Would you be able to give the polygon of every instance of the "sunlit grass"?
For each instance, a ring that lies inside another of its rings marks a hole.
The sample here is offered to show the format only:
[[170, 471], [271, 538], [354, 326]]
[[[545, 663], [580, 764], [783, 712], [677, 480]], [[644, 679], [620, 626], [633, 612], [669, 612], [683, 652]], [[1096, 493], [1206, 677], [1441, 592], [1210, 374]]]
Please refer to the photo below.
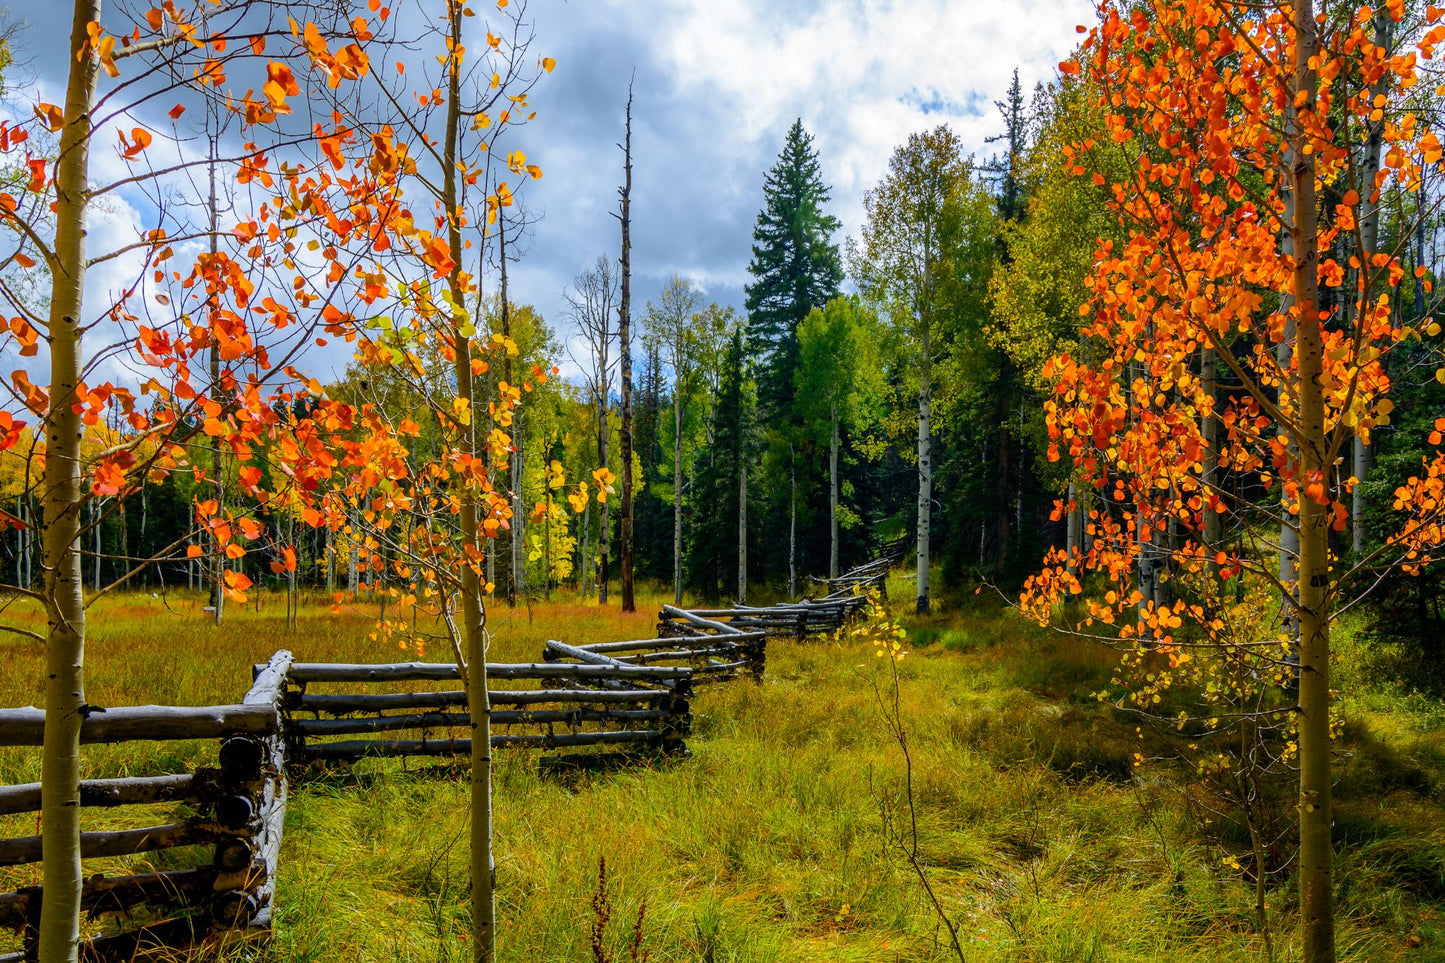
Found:
[[[588, 961], [587, 928], [599, 857], [606, 857], [614, 909], [611, 933], [620, 952], [645, 900], [645, 945], [656, 961], [939, 961], [952, 955], [916, 880], [883, 836], [880, 806], [898, 799], [904, 776], [898, 751], [881, 725], [874, 685], [887, 685], [887, 662], [852, 640], [770, 643], [767, 680], [709, 689], [696, 699], [691, 759], [566, 782], [538, 776], [535, 752], [502, 753], [495, 780], [502, 961]], [[900, 705], [911, 740], [921, 851], [935, 888], [959, 924], [969, 960], [1249, 961], [1263, 959], [1262, 938], [1254, 932], [1250, 891], [1161, 782], [1133, 779], [1134, 730], [1088, 697], [1109, 674], [1111, 656], [1097, 648], [1041, 634], [994, 608], [906, 619], [912, 652], [900, 663]], [[460, 960], [467, 958], [466, 779], [417, 761], [411, 774], [399, 763], [364, 763], [353, 778], [323, 778], [295, 788], [288, 813], [278, 904], [277, 960]], [[1348, 737], [1341, 788], [1342, 960], [1440, 959], [1445, 833], [1440, 797], [1443, 735], [1422, 721], [1430, 707], [1373, 691], [1344, 698]], [[279, 599], [229, 610], [221, 627], [207, 623], [199, 601], [134, 596], [102, 602], [92, 614], [87, 696], [96, 704], [232, 702], [250, 685], [250, 666], [284, 647], [304, 661], [386, 661], [415, 656], [372, 640], [374, 606], [331, 611], [320, 599], [304, 608], [298, 629], [287, 632]], [[496, 661], [536, 661], [546, 638], [585, 642], [650, 636], [663, 595], [643, 595], [636, 615], [570, 602], [491, 611]], [[213, 759], [214, 744], [87, 747], [87, 775], [160, 772]], [[38, 703], [42, 651], [29, 643], [5, 642], [0, 704]], [[35, 750], [0, 752], [0, 778], [13, 783], [38, 777]], [[1274, 894], [1280, 960], [1288, 956], [1290, 892]], [[90, 828], [157, 815], [87, 811]], [[0, 820], [5, 834], [35, 831], [29, 818]], [[27, 868], [0, 878], [5, 885], [31, 882]], [[893, 594], [911, 602], [909, 582]]]

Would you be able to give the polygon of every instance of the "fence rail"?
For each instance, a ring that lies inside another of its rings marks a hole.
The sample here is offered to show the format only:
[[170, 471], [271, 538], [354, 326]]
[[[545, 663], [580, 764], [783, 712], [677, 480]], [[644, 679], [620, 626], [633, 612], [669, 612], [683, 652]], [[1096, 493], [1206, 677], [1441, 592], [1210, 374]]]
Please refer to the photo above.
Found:
[[[215, 740], [215, 764], [182, 773], [82, 780], [78, 804], [91, 809], [184, 803], [194, 816], [139, 828], [81, 833], [82, 859], [110, 858], [181, 847], [212, 846], [209, 863], [195, 868], [86, 878], [81, 895], [82, 910], [92, 915], [122, 914], [132, 926], [85, 942], [83, 959], [131, 959], [148, 946], [183, 950], [227, 934], [269, 937], [288, 790], [288, 775], [305, 766], [372, 758], [424, 756], [468, 759], [471, 745], [467, 690], [374, 691], [389, 684], [462, 682], [463, 670], [454, 663], [339, 664], [298, 662], [283, 650], [252, 670], [252, 685], [239, 704], [195, 707], [143, 706], [92, 709], [82, 724], [81, 742]], [[541, 749], [548, 768], [568, 768], [618, 760], [685, 754], [694, 685], [764, 674], [768, 639], [837, 631], [867, 604], [863, 590], [881, 586], [892, 557], [876, 560], [825, 583], [831, 594], [786, 605], [686, 610], [667, 605], [660, 611], [656, 638], [580, 644], [552, 640], [545, 643], [541, 662], [486, 664], [494, 748]], [[44, 888], [31, 886], [0, 894], [0, 929], [22, 933], [21, 952], [0, 952], [0, 963], [30, 963], [36, 956], [35, 935]], [[0, 746], [33, 747], [43, 743], [44, 711], [27, 707], [0, 710]], [[41, 785], [0, 785], [0, 817], [41, 811]], [[40, 861], [41, 836], [0, 838], [0, 867]], [[364, 686], [363, 691], [312, 691], [334, 685]]]

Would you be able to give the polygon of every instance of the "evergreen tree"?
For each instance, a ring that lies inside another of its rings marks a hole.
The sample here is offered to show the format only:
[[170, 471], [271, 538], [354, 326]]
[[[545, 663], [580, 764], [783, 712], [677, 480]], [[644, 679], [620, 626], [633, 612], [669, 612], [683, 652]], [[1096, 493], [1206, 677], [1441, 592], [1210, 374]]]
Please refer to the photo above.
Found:
[[844, 274], [838, 248], [831, 239], [840, 222], [823, 211], [831, 192], [823, 182], [817, 154], [800, 120], [796, 120], [789, 130], [783, 150], [764, 180], [765, 205], [757, 217], [749, 272], [755, 280], [746, 287], [749, 355], [762, 361], [758, 379], [760, 404], [768, 411], [788, 411], [793, 397], [793, 376], [798, 356], [796, 328], [813, 308], [821, 308], [837, 294]]

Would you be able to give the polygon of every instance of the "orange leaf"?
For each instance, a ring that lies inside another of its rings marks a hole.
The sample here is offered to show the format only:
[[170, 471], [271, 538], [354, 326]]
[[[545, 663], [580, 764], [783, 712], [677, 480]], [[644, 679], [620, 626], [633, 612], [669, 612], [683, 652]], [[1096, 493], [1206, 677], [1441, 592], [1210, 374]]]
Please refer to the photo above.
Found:
[[55, 104], [41, 103], [35, 109], [35, 113], [47, 126], [52, 131], [57, 131], [66, 125], [63, 110]]

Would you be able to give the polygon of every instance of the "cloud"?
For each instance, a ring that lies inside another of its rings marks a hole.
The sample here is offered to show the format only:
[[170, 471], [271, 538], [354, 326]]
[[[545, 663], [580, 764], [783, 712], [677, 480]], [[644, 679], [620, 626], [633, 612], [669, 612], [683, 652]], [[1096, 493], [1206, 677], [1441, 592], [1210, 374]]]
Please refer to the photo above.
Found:
[[[539, 116], [510, 143], [543, 167], [546, 176], [528, 187], [526, 204], [543, 219], [533, 228], [525, 259], [511, 271], [513, 297], [537, 307], [565, 341], [571, 334], [564, 312], [563, 289], [598, 253], [618, 254], [617, 190], [621, 182], [623, 117], [629, 79], [635, 78], [633, 229], [634, 313], [639, 315], [673, 272], [705, 287], [708, 299], [741, 307], [754, 219], [762, 203], [762, 181], [796, 116], [813, 135], [843, 237], [860, 233], [863, 195], [884, 174], [890, 153], [913, 132], [947, 122], [970, 149], [987, 156], [986, 138], [1003, 130], [994, 102], [1003, 99], [1016, 67], [1026, 92], [1049, 78], [1077, 41], [1073, 25], [1093, 20], [1090, 0], [1023, 0], [1002, 4], [967, 4], [949, 0], [802, 0], [781, 4], [767, 0], [532, 0], [527, 9], [537, 31], [533, 49], [558, 61], [531, 98]], [[66, 60], [50, 47], [69, 30], [65, 10], [38, 5], [30, 9], [35, 69], [58, 87]], [[330, 354], [314, 359], [324, 371], [336, 365]]]

